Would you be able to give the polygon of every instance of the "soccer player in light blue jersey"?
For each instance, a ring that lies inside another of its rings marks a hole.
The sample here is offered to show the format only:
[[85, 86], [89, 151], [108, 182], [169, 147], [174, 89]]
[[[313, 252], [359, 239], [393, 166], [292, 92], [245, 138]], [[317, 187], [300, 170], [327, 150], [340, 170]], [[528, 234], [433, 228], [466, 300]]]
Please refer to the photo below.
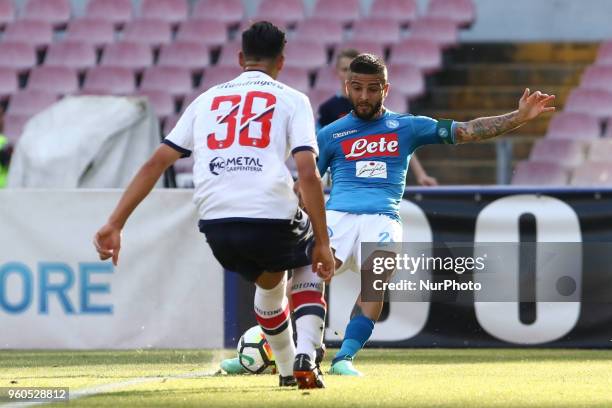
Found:
[[[361, 54], [351, 62], [349, 78], [346, 82], [348, 98], [353, 106], [351, 113], [321, 129], [317, 136], [320, 153], [317, 165], [322, 176], [329, 169], [332, 179], [332, 189], [326, 206], [330, 240], [335, 252], [337, 273], [341, 273], [354, 262], [359, 270], [367, 254], [361, 254], [361, 242], [377, 242], [388, 247], [382, 249], [383, 255], [396, 252], [392, 243], [403, 241], [399, 209], [405, 186], [406, 174], [410, 158], [418, 147], [428, 144], [455, 144], [485, 140], [510, 131], [546, 112], [552, 112], [555, 108], [550, 105], [556, 96], [526, 90], [520, 99], [517, 110], [500, 116], [485, 117], [466, 122], [458, 122], [392, 112], [384, 107], [384, 101], [389, 89], [386, 66], [380, 58], [370, 54]], [[370, 337], [383, 306], [383, 300], [363, 302], [359, 293], [346, 329], [342, 345], [332, 362], [330, 374], [360, 376], [360, 372], [353, 367], [352, 360]]]

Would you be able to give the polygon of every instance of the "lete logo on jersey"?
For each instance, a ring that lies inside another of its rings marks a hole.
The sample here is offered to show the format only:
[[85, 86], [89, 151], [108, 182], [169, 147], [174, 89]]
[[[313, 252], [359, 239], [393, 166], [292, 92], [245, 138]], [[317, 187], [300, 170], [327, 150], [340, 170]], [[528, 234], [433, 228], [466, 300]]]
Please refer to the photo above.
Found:
[[350, 139], [341, 142], [341, 146], [346, 159], [349, 160], [354, 160], [373, 157], [380, 157], [382, 156], [395, 157], [399, 156], [399, 148], [398, 137], [396, 133], [390, 133], [388, 134], [369, 135], [362, 137]]

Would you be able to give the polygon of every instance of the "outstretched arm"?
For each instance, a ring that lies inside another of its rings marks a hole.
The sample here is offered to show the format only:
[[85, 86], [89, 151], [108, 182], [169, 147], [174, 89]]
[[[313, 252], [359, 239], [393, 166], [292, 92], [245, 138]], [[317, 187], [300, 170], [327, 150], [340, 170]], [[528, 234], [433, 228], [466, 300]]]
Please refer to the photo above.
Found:
[[544, 94], [539, 91], [530, 94], [530, 90], [527, 87], [519, 102], [519, 106], [518, 110], [499, 116], [487, 117], [478, 118], [467, 122], [457, 122], [454, 127], [455, 131], [455, 143], [463, 143], [481, 141], [501, 135], [519, 127], [543, 113], [548, 112], [553, 112], [556, 108], [548, 105], [555, 99], [555, 95]]

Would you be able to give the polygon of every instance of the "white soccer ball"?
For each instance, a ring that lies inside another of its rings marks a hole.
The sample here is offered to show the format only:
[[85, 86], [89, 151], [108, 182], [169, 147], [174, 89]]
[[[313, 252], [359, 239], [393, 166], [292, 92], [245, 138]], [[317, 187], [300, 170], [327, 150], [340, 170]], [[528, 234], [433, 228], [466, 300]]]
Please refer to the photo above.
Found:
[[267, 341], [261, 328], [257, 325], [250, 328], [243, 334], [239, 340], [237, 348], [238, 356], [240, 363], [245, 369], [251, 373], [256, 374], [267, 372], [275, 372], [275, 365], [274, 356], [271, 348]]

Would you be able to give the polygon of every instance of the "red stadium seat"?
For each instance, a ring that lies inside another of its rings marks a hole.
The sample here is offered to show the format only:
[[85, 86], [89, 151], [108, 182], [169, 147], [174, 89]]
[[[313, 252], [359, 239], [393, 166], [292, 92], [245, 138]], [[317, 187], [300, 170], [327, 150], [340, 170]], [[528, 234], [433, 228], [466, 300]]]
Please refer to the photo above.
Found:
[[606, 42], [602, 42], [599, 48], [597, 57], [596, 62], [597, 65], [612, 65], [612, 41], [608, 41]]
[[30, 116], [35, 114], [45, 109], [57, 101], [58, 97], [57, 93], [52, 93], [40, 90], [23, 90], [13, 94], [10, 99], [7, 111], [10, 114]]
[[425, 90], [425, 85], [423, 75], [417, 67], [409, 64], [393, 64], [388, 66], [388, 73], [391, 89], [404, 95], [410, 99], [412, 99], [423, 94]]
[[188, 68], [164, 66], [153, 66], [144, 71], [142, 82], [139, 89], [146, 90], [162, 90], [167, 92], [174, 96], [180, 96], [188, 94], [192, 89], [192, 83], [191, 74]]
[[325, 89], [314, 89], [310, 91], [309, 90], [308, 94], [313, 110], [315, 114], [315, 118], [317, 117], [317, 113], [320, 106], [334, 95], [334, 92], [330, 92]]
[[312, 70], [325, 65], [327, 61], [326, 51], [324, 47], [319, 44], [301, 41], [293, 41], [288, 43], [285, 49], [285, 66], [290, 67], [298, 67]]
[[360, 0], [318, 0], [316, 1], [312, 17], [316, 17], [323, 18], [334, 21], [341, 24], [348, 24], [359, 19], [360, 17]]
[[125, 42], [120, 42], [107, 45], [104, 49], [101, 65], [105, 66], [124, 67], [136, 70], [142, 70], [153, 65], [153, 54], [150, 46], [144, 44]]
[[9, 23], [13, 22], [15, 19], [15, 8], [13, 0], [0, 0], [0, 29], [2, 29]]
[[569, 112], [576, 112], [589, 114], [600, 119], [612, 118], [612, 92], [599, 89], [583, 89], [579, 88], [573, 90], [568, 97], [565, 106], [565, 110]]
[[585, 159], [584, 148], [584, 144], [579, 141], [564, 139], [556, 139], [542, 138], [536, 142], [531, 151], [529, 161], [556, 163], [565, 168], [574, 168], [583, 163]]
[[245, 14], [241, 0], [198, 0], [193, 9], [192, 18], [203, 18], [214, 19], [228, 25], [238, 24], [243, 18]]
[[83, 93], [104, 94], [112, 94], [127, 95], [132, 94], [136, 91], [135, 82], [135, 77], [134, 73], [131, 69], [124, 67], [97, 66], [90, 69], [87, 73], [83, 89]]
[[554, 163], [542, 162], [523, 161], [518, 163], [513, 174], [511, 184], [514, 185], [558, 186], [563, 185], [567, 185], [568, 181], [568, 175], [566, 170], [559, 165]]
[[13, 68], [0, 67], [0, 100], [6, 100], [10, 95], [18, 90], [18, 85], [17, 70]]
[[310, 88], [309, 73], [308, 69], [299, 67], [289, 67], [284, 68], [279, 74], [277, 79], [281, 82], [286, 84], [293, 88], [305, 93], [307, 93]]
[[303, 0], [285, 0], [281, 1], [275, 0], [262, 0], [253, 19], [254, 20], [262, 20], [282, 22], [283, 27], [284, 26], [302, 21], [305, 16]]
[[239, 67], [238, 54], [241, 49], [241, 45], [239, 41], [232, 41], [234, 42], [229, 42], [222, 47], [220, 55], [216, 65], [222, 66], [233, 67]]
[[327, 45], [334, 45], [343, 41], [343, 30], [341, 25], [331, 22], [327, 19], [317, 18], [312, 18], [304, 21], [299, 24], [295, 32], [294, 40], [314, 42]]
[[410, 38], [416, 38], [429, 40], [437, 44], [442, 47], [448, 47], [454, 45], [458, 42], [458, 36], [456, 23], [451, 20], [432, 17], [422, 17], [415, 21], [411, 27], [410, 34]]
[[352, 39], [356, 41], [375, 41], [385, 45], [396, 44], [400, 38], [400, 27], [396, 20], [377, 17], [379, 18], [369, 18], [356, 21], [353, 26], [353, 32]]
[[149, 89], [141, 89], [134, 95], [147, 98], [153, 109], [157, 117], [163, 120], [169, 116], [174, 114], [175, 108], [174, 98], [172, 94], [163, 90]]
[[378, 56], [384, 58], [385, 56], [385, 51], [383, 46], [381, 43], [374, 41], [368, 41], [350, 40], [344, 42], [336, 48], [336, 54], [338, 50], [349, 48], [353, 48], [357, 50], [361, 53], [370, 53]]
[[228, 39], [226, 27], [223, 22], [207, 19], [194, 19], [183, 22], [179, 27], [176, 39], [177, 41], [201, 43], [210, 47], [218, 47], [223, 45]]
[[419, 68], [425, 73], [431, 73], [440, 69], [442, 65], [442, 54], [440, 48], [436, 43], [423, 39], [415, 39], [409, 38], [393, 46], [391, 50], [390, 61], [393, 63], [409, 63]]
[[27, 0], [21, 18], [29, 20], [45, 21], [57, 27], [63, 27], [70, 20], [71, 14], [71, 9], [70, 0]]
[[4, 42], [0, 42], [0, 67], [4, 67], [13, 68], [22, 71], [27, 70], [36, 64], [36, 51], [34, 46], [30, 44], [19, 42]]
[[144, 19], [128, 22], [125, 26], [123, 32], [123, 41], [143, 44], [155, 47], [159, 47], [163, 44], [169, 44], [172, 40], [172, 30], [169, 22], [162, 20]]
[[378, 17], [392, 19], [401, 24], [408, 24], [413, 22], [417, 16], [417, 5], [415, 0], [375, 0], [372, 5], [369, 13], [370, 17]]
[[44, 64], [48, 66], [62, 66], [74, 68], [78, 70], [84, 70], [96, 65], [96, 53], [93, 45], [86, 43], [69, 40], [68, 41], [52, 43], [48, 49]]
[[198, 93], [200, 93], [210, 88], [211, 87], [221, 83], [227, 82], [235, 78], [242, 73], [242, 69], [237, 65], [229, 67], [223, 66], [214, 66], [210, 67], [205, 70], [202, 82], [199, 87]]
[[612, 163], [592, 162], [586, 162], [574, 170], [571, 179], [570, 184], [574, 186], [594, 187], [598, 186], [603, 187], [612, 187]]
[[585, 113], [569, 112], [561, 112], [554, 115], [550, 122], [545, 138], [556, 139], [581, 140], [592, 140], [600, 137], [601, 130], [597, 118]]
[[596, 139], [590, 142], [588, 147], [588, 151], [587, 160], [593, 162], [610, 162], [612, 157], [612, 139], [604, 138], [606, 139]]
[[173, 129], [177, 122], [180, 117], [180, 114], [174, 114], [170, 115], [164, 119], [163, 130], [163, 134], [165, 135], [169, 134], [172, 129]]
[[152, 19], [161, 20], [171, 24], [177, 24], [187, 19], [189, 12], [187, 0], [142, 0], [140, 8], [140, 16], [145, 19]]
[[38, 90], [56, 94], [72, 94], [77, 93], [79, 86], [77, 72], [74, 68], [70, 68], [66, 66], [37, 66], [32, 69], [29, 75], [27, 86], [27, 90]]
[[7, 25], [3, 37], [3, 41], [16, 42], [21, 42], [33, 45], [37, 47], [45, 47], [53, 41], [53, 28], [51, 23], [43, 21], [38, 21], [18, 20]]
[[86, 7], [85, 16], [108, 21], [116, 25], [122, 25], [133, 18], [132, 0], [89, 0]]
[[26, 122], [30, 119], [31, 115], [24, 115], [8, 113], [4, 115], [4, 134], [8, 139], [10, 143], [14, 145], [17, 141], [23, 132]]
[[386, 99], [385, 98], [384, 106], [392, 111], [399, 113], [409, 113], [409, 108], [408, 101], [406, 96], [394, 89], [390, 89]]
[[190, 69], [192, 72], [201, 71], [207, 66], [208, 66], [210, 57], [208, 48], [201, 43], [193, 42], [183, 42], [176, 41], [174, 43], [162, 46], [159, 58], [158, 65], [163, 66], [167, 66], [182, 67]]
[[473, 23], [475, 16], [475, 7], [472, 0], [430, 0], [428, 5], [427, 14], [428, 16], [447, 19], [451, 20], [462, 26], [467, 26]]
[[115, 42], [115, 37], [114, 26], [112, 22], [101, 19], [85, 17], [73, 20], [69, 22], [66, 34], [66, 40], [77, 41], [87, 43], [99, 47]]
[[581, 83], [580, 87], [588, 89], [601, 89], [612, 92], [612, 65], [606, 66], [593, 65], [587, 68], [584, 72], [582, 76]]
[[314, 87], [315, 89], [324, 91], [331, 95], [332, 94], [339, 91], [341, 86], [340, 80], [337, 75], [336, 70], [332, 67], [326, 67], [321, 68], [318, 70]]

